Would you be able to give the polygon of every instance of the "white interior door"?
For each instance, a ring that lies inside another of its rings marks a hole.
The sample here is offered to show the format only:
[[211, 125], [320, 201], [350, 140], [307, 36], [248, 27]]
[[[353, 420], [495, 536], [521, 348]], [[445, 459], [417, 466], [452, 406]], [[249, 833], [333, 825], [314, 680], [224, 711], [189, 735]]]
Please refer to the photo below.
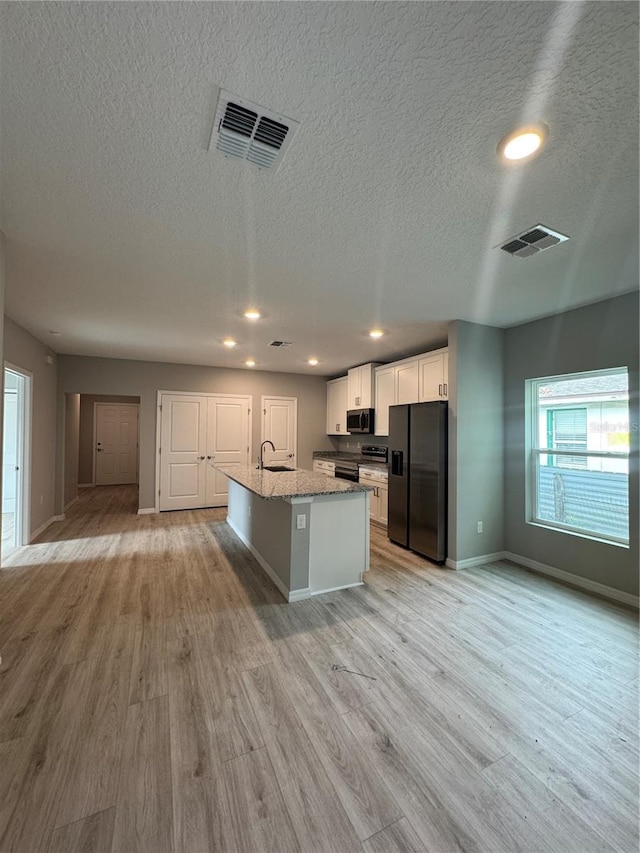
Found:
[[95, 462], [95, 485], [133, 484], [137, 482], [138, 462], [138, 406], [134, 404], [112, 404], [96, 403], [95, 407], [96, 435]]
[[213, 396], [208, 398], [207, 415], [207, 431], [206, 506], [226, 506], [228, 502], [228, 478], [214, 467], [214, 464], [237, 465], [248, 465], [250, 457], [250, 397]]
[[269, 439], [276, 446], [273, 452], [269, 446], [265, 447], [263, 457], [265, 464], [283, 464], [293, 467], [297, 467], [297, 398], [271, 397], [262, 397], [262, 408], [263, 412], [262, 427], [262, 441]]
[[162, 394], [161, 402], [160, 463], [160, 485], [159, 510], [173, 510], [198, 508], [205, 506], [207, 466], [206, 462], [207, 414], [208, 396]]

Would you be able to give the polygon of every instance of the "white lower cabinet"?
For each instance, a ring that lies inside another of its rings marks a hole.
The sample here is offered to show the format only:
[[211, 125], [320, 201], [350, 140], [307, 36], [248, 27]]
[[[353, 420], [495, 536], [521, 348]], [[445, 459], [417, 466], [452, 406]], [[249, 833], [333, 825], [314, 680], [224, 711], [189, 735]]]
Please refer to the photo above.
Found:
[[335, 476], [335, 463], [333, 462], [320, 459], [314, 459], [313, 464], [313, 469], [314, 473], [321, 473], [333, 477]]
[[359, 475], [359, 483], [373, 487], [370, 493], [370, 518], [371, 522], [386, 527], [388, 523], [388, 480], [386, 472], [372, 471], [361, 469]]

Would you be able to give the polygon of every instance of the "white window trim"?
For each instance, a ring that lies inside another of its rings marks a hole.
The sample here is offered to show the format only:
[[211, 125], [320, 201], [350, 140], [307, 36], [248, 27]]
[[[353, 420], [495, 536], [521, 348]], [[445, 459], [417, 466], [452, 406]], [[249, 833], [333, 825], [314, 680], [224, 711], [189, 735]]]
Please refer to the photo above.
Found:
[[[537, 487], [537, 460], [540, 455], [569, 455], [568, 450], [541, 448], [533, 442], [533, 437], [538, 435], [538, 424], [539, 406], [538, 387], [548, 382], [561, 381], [569, 377], [577, 379], [605, 374], [624, 373], [628, 375], [628, 367], [620, 367], [534, 378], [526, 380], [526, 391], [525, 402], [529, 416], [526, 420], [525, 437], [527, 452], [527, 462], [525, 476], [525, 481], [529, 481], [528, 495], [529, 501], [525, 508], [527, 524], [546, 529], [576, 535], [582, 538], [626, 548], [630, 547], [630, 540], [589, 530], [537, 517], [538, 500]], [[581, 450], [571, 449], [570, 455], [578, 456], [630, 460], [630, 451], [613, 451]]]

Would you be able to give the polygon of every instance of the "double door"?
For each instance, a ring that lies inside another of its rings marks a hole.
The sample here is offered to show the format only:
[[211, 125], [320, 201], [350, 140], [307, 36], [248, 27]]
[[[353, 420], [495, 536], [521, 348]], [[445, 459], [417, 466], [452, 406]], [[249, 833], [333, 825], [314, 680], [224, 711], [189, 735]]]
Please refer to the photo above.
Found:
[[226, 506], [228, 501], [228, 479], [214, 464], [247, 465], [250, 457], [250, 396], [177, 394], [162, 394], [160, 406], [161, 421], [159, 455], [160, 465], [159, 510], [174, 510]]

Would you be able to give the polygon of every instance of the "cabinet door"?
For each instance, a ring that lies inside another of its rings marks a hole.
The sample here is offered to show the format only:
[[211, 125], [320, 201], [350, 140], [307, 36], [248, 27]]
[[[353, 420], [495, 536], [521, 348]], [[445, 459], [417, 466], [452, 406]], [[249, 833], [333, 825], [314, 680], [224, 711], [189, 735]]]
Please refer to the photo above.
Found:
[[378, 489], [375, 481], [364, 478], [360, 478], [360, 483], [373, 487], [369, 493], [370, 505], [370, 521], [378, 521], [379, 510], [378, 505], [379, 500], [378, 495]]
[[376, 370], [375, 375], [375, 435], [386, 436], [389, 434], [389, 406], [395, 405], [395, 373], [393, 367]]
[[425, 402], [443, 399], [444, 393], [443, 366], [443, 353], [422, 358], [419, 362], [420, 375], [419, 388], [419, 402]]
[[386, 484], [378, 486], [378, 522], [386, 527], [388, 523], [388, 487]]
[[399, 365], [395, 369], [395, 379], [396, 387], [395, 400], [396, 404], [409, 404], [419, 402], [419, 364], [417, 360], [416, 361]]
[[443, 387], [444, 391], [443, 398], [448, 400], [448, 352], [443, 353]]
[[348, 403], [347, 408], [352, 409], [361, 408], [362, 390], [362, 376], [361, 367], [353, 368], [348, 371]]
[[337, 380], [333, 380], [327, 383], [327, 419], [326, 432], [330, 435], [337, 435], [348, 434], [346, 428], [346, 416], [348, 396], [347, 377]]

